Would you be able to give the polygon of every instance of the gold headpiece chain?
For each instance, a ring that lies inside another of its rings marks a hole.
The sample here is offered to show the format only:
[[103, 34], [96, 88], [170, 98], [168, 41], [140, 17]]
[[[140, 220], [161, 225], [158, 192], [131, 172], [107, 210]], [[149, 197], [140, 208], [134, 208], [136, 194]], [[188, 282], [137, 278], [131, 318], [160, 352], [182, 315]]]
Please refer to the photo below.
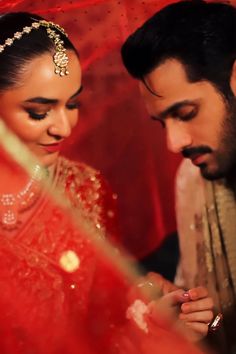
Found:
[[55, 73], [61, 76], [69, 75], [68, 66], [68, 62], [69, 62], [65, 47], [64, 48], [64, 43], [60, 36], [54, 29], [56, 29], [60, 32], [67, 37], [67, 35], [63, 28], [53, 22], [49, 22], [45, 20], [39, 20], [34, 22], [29, 26], [24, 27], [22, 31], [15, 32], [12, 38], [7, 38], [4, 43], [5, 44], [0, 45], [0, 53], [2, 53], [5, 49], [13, 44], [15, 40], [19, 40], [24, 34], [29, 34], [33, 29], [37, 29], [41, 26], [45, 27], [49, 38], [54, 42], [55, 48], [55, 53], [53, 56], [53, 61], [55, 65]]

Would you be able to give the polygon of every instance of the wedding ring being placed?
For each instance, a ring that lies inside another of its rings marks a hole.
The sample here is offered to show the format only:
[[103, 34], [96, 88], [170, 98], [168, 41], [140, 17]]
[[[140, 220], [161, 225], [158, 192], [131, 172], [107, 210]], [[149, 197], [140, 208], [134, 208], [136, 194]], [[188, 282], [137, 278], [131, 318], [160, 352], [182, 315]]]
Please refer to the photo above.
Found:
[[209, 328], [209, 332], [213, 332], [217, 331], [220, 327], [222, 323], [223, 317], [224, 316], [220, 313], [219, 312], [209, 324], [208, 326]]

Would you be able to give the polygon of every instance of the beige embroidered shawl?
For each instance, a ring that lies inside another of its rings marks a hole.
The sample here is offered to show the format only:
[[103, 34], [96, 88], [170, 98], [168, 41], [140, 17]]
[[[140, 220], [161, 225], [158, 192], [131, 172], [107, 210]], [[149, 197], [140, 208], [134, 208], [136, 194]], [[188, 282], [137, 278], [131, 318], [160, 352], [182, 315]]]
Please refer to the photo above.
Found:
[[234, 192], [226, 184], [224, 180], [220, 180], [212, 182], [206, 181], [201, 177], [199, 168], [195, 167], [189, 160], [184, 160], [181, 165], [178, 172], [176, 182], [176, 207], [177, 225], [180, 243], [181, 259], [176, 277], [176, 281], [177, 285], [189, 288], [199, 285], [206, 286], [214, 300], [217, 312], [223, 312], [224, 316], [224, 330], [221, 330], [219, 334], [211, 339], [216, 343], [217, 352], [227, 354], [236, 352], [233, 342], [236, 341], [236, 334], [234, 331], [236, 292], [236, 201]]

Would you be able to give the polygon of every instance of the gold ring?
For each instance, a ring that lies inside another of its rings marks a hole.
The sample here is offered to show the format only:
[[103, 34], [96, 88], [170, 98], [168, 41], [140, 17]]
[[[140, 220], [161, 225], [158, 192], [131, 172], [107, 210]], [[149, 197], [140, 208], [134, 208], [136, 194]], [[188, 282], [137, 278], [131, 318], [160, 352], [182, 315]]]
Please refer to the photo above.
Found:
[[223, 317], [222, 313], [218, 313], [214, 318], [208, 325], [209, 329], [209, 332], [213, 332], [217, 331], [220, 327], [222, 323]]

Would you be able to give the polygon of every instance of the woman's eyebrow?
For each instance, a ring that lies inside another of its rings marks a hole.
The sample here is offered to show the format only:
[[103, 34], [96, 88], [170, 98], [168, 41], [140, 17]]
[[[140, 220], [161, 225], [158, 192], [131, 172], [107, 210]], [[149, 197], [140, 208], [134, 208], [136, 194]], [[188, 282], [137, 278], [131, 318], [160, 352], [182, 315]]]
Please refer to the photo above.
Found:
[[83, 86], [81, 84], [80, 88], [69, 98], [71, 99], [75, 97], [80, 94], [83, 90]]
[[[27, 103], [32, 103], [45, 104], [54, 104], [58, 103], [58, 99], [49, 98], [41, 97], [32, 97], [34, 98], [30, 98], [25, 101]], [[75, 97], [81, 93], [83, 89], [83, 86], [82, 86], [69, 98], [71, 99]]]

